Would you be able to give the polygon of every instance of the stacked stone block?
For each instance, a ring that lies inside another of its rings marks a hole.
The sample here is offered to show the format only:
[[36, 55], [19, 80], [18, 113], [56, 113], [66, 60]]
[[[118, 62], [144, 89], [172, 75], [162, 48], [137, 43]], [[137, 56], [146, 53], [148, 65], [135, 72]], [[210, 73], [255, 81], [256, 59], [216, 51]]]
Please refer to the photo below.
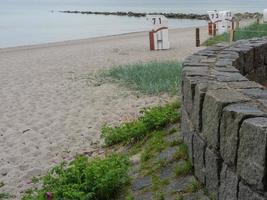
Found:
[[187, 58], [183, 64], [182, 83], [183, 104], [182, 109], [182, 132], [185, 143], [188, 145], [189, 155], [194, 167], [194, 172], [199, 181], [203, 183], [213, 198], [217, 200], [267, 200], [267, 90], [255, 81], [267, 80], [267, 38], [249, 40], [239, 41], [229, 46], [226, 44], [220, 44], [200, 51]]

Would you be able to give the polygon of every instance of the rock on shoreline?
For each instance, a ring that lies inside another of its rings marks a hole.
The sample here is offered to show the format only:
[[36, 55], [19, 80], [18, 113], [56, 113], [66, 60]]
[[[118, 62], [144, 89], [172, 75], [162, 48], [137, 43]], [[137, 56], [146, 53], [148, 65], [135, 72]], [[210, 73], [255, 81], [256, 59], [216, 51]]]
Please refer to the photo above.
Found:
[[[179, 13], [149, 13], [129, 12], [105, 12], [85, 11], [72, 11], [66, 10], [68, 11], [58, 11], [62, 13], [79, 14], [85, 14], [104, 15], [111, 15], [120, 16], [139, 17], [144, 17], [147, 15], [163, 15], [171, 19], [188, 19], [205, 20], [209, 20], [209, 18], [207, 14], [197, 14], [189, 13], [191, 14]], [[239, 13], [235, 14], [235, 17], [239, 19], [252, 19], [261, 18], [262, 16], [262, 14], [257, 12], [255, 13], [251, 13], [245, 12], [247, 13]]]

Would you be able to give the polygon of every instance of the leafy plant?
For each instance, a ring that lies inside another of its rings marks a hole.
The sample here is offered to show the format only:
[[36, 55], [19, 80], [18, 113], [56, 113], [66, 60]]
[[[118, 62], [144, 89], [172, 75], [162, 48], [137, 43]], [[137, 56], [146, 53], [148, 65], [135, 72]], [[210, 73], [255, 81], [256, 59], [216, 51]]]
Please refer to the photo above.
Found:
[[13, 196], [8, 193], [0, 193], [0, 199], [9, 199], [13, 197]]
[[53, 199], [68, 200], [96, 200], [94, 199], [102, 200], [111, 199], [115, 198], [125, 185], [129, 184], [128, 168], [129, 170], [129, 160], [125, 156], [117, 155], [111, 155], [103, 159], [98, 158], [93, 160], [88, 160], [88, 158], [84, 156], [80, 156], [76, 157], [74, 161], [69, 164], [64, 163], [52, 169], [43, 179], [43, 186], [40, 190], [36, 190], [27, 194], [26, 193], [22, 200], [45, 200], [48, 193], [53, 196]]
[[141, 111], [143, 115], [136, 120], [132, 122], [128, 122], [116, 127], [104, 126], [102, 129], [102, 137], [104, 138], [106, 146], [109, 146], [123, 142], [127, 142], [136, 141], [140, 140], [146, 136], [151, 132], [155, 131], [160, 130], [170, 123], [178, 122], [180, 119], [180, 115], [177, 110], [181, 107], [179, 102], [174, 103], [168, 104], [164, 106], [161, 106], [145, 109]]

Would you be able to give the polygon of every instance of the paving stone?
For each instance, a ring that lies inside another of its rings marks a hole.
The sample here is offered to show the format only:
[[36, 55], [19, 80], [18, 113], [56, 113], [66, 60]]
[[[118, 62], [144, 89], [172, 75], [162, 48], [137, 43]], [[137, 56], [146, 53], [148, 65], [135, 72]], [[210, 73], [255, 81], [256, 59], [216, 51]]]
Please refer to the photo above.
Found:
[[176, 132], [172, 134], [170, 134], [164, 137], [164, 140], [168, 142], [181, 141], [182, 139], [181, 133], [179, 132], [180, 131]]
[[237, 169], [237, 173], [249, 184], [257, 188], [262, 190], [267, 187], [266, 172], [267, 168], [266, 164], [267, 157], [266, 153], [267, 145], [267, 118], [251, 118], [253, 119], [248, 119], [244, 121], [241, 127], [240, 132], [240, 142], [238, 152]]
[[187, 194], [186, 193], [183, 197], [183, 200], [210, 200], [210, 198], [204, 194], [204, 193], [202, 190], [195, 193]]
[[147, 192], [143, 193], [139, 193], [138, 195], [138, 193], [134, 195], [134, 200], [152, 200], [153, 198], [153, 193], [151, 192]]
[[225, 165], [223, 165], [220, 177], [221, 178], [220, 180], [221, 182], [219, 190], [219, 200], [237, 200], [238, 186], [238, 177]]
[[193, 140], [193, 152], [194, 158], [193, 156], [194, 173], [200, 182], [204, 183], [205, 185], [205, 159], [204, 161], [205, 155], [205, 150], [206, 146], [205, 142], [201, 139], [199, 135], [195, 134], [194, 133]]
[[137, 178], [139, 174], [140, 166], [139, 164], [134, 164], [129, 171], [128, 175], [129, 173], [129, 177], [130, 176], [133, 178]]
[[221, 116], [223, 108], [228, 104], [236, 102], [241, 102], [249, 100], [245, 96], [238, 92], [234, 90], [226, 89], [219, 89], [217, 90], [209, 90], [206, 94], [203, 106], [202, 113], [203, 128], [201, 133], [200, 134], [203, 138], [207, 140], [208, 145], [209, 145], [216, 149], [219, 148], [219, 137], [218, 133], [220, 121]]
[[259, 194], [258, 194], [250, 189], [249, 187], [240, 182], [239, 187], [239, 191], [238, 200], [265, 200], [267, 199], [263, 196]]
[[171, 178], [175, 176], [175, 170], [176, 166], [181, 165], [185, 163], [185, 161], [181, 160], [182, 161], [174, 162], [169, 164], [165, 167], [162, 169], [161, 170], [159, 175], [160, 179], [167, 179]]
[[184, 177], [181, 177], [174, 180], [170, 182], [170, 183], [166, 188], [166, 192], [171, 193], [178, 193], [183, 191], [189, 187], [192, 183], [197, 181], [194, 176], [188, 176]]
[[236, 156], [238, 145], [238, 134], [240, 126], [240, 124], [244, 118], [246, 118], [256, 116], [261, 116], [265, 114], [254, 105], [247, 103], [240, 103], [242, 104], [237, 103], [239, 104], [234, 104], [227, 106], [223, 109], [223, 112], [221, 120], [220, 133], [220, 151], [223, 159], [228, 165], [234, 167], [235, 169]]
[[151, 186], [152, 182], [152, 180], [150, 176], [146, 176], [144, 177], [140, 177], [134, 180], [132, 184], [132, 190], [135, 191], [141, 190], [147, 187]]
[[159, 153], [156, 157], [156, 161], [160, 161], [165, 160], [166, 162], [170, 162], [172, 161], [175, 154], [177, 150], [177, 147], [175, 146], [173, 147], [169, 147], [171, 148], [166, 149]]

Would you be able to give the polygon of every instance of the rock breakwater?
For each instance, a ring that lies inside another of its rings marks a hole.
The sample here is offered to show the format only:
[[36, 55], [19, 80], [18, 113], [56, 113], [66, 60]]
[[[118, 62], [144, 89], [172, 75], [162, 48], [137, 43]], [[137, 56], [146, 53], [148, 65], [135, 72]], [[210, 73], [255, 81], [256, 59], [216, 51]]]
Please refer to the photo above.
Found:
[[[74, 11], [67, 10], [63, 11], [58, 11], [62, 13], [76, 14], [80, 14], [97, 15], [112, 15], [119, 16], [138, 17], [144, 17], [147, 15], [163, 15], [168, 18], [173, 19], [188, 19], [205, 20], [209, 20], [209, 18], [207, 14], [198, 14], [188, 13], [190, 14], [182, 13], [165, 13], [155, 12], [151, 13], [139, 12], [109, 12], [85, 11]], [[235, 14], [235, 17], [239, 19], [248, 19], [261, 18], [262, 16], [262, 14], [257, 12], [258, 13], [251, 13], [245, 12], [247, 13], [239, 13]]]

